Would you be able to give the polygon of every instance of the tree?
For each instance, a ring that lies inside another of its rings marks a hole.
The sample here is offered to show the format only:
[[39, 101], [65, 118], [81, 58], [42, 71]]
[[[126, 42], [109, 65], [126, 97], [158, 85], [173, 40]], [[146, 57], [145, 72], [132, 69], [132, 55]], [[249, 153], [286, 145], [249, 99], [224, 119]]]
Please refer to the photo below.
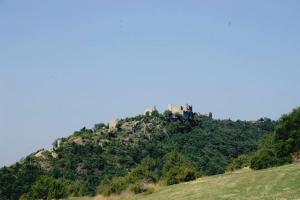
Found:
[[226, 168], [226, 171], [233, 171], [244, 168], [244, 167], [248, 167], [250, 166], [253, 155], [250, 153], [248, 154], [243, 154], [236, 158], [232, 160]]
[[163, 113], [163, 115], [166, 119], [170, 119], [173, 115], [171, 111], [167, 110]]
[[33, 199], [55, 199], [59, 199], [67, 197], [67, 190], [63, 183], [60, 181], [52, 177], [46, 176], [40, 176], [33, 186], [32, 187], [30, 192], [29, 193], [29, 197], [31, 197]]
[[[256, 169], [262, 169], [281, 165], [292, 162], [292, 154], [297, 153], [300, 149], [300, 108], [298, 108], [293, 110], [290, 114], [284, 115], [280, 118], [276, 126], [274, 132], [263, 139], [259, 146], [259, 150], [255, 154], [251, 161], [251, 168]], [[260, 120], [260, 124], [263, 121], [267, 120]]]
[[165, 180], [168, 186], [169, 185], [178, 184], [178, 183], [191, 181], [201, 176], [201, 173], [197, 171], [195, 166], [191, 164], [183, 164], [179, 166], [175, 166], [169, 169], [170, 170], [166, 172], [165, 176]]
[[163, 175], [164, 179], [168, 185], [176, 184], [181, 182], [185, 182], [193, 180], [197, 179], [196, 178], [201, 176], [201, 173], [196, 169], [195, 165], [188, 160], [185, 156], [174, 151], [173, 152], [167, 153], [164, 157]]
[[278, 160], [276, 156], [272, 150], [262, 149], [255, 153], [256, 154], [252, 157], [250, 166], [251, 168], [256, 170], [261, 169], [263, 169], [271, 167], [278, 165]]
[[98, 131], [96, 130], [100, 130], [108, 127], [103, 123], [98, 123], [100, 124], [95, 124], [94, 129], [94, 130]]
[[277, 144], [275, 145], [276, 149], [276, 153], [278, 153], [280, 157], [281, 156], [287, 156], [291, 153], [296, 152], [300, 150], [300, 108], [298, 108], [293, 110], [290, 114], [282, 116], [277, 125], [275, 128], [275, 141]]
[[36, 181], [37, 177], [43, 174], [43, 171], [38, 167], [30, 163], [34, 163], [34, 159], [27, 158], [22, 162], [24, 163], [17, 163], [15, 164], [10, 167], [5, 167], [1, 169], [0, 170], [0, 199], [3, 200], [15, 200], [19, 199], [20, 195], [24, 193], [27, 193], [30, 189], [32, 184]]

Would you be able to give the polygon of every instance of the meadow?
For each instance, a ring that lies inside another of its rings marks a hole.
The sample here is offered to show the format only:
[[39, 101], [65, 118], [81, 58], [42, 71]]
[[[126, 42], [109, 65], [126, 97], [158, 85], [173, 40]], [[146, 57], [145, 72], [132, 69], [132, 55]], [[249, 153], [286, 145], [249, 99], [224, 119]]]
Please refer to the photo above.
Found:
[[[141, 195], [132, 195], [122, 196], [106, 199], [142, 200], [197, 200], [201, 199], [206, 200], [224, 199], [228, 200], [241, 199], [254, 200], [265, 199], [269, 200], [274, 199], [300, 199], [300, 164], [291, 164], [284, 166], [255, 171], [246, 168], [235, 172], [201, 178], [195, 181], [169, 186], [163, 186], [158, 188], [154, 193], [147, 195], [139, 194]], [[94, 198], [75, 198], [71, 200], [101, 200], [107, 198], [99, 197]]]

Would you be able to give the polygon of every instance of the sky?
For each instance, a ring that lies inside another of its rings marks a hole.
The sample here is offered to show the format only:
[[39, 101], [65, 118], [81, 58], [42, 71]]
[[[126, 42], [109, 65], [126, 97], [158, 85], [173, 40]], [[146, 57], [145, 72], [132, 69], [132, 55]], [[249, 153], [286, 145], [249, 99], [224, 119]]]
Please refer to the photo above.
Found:
[[0, 0], [0, 163], [0, 167], [14, 163], [34, 151], [44, 148], [48, 149], [56, 138], [65, 137], [85, 126], [89, 128], [100, 122], [107, 122], [111, 119], [138, 115], [147, 107], [154, 105], [163, 113], [169, 103], [178, 104], [191, 103], [196, 112], [205, 113], [212, 112], [215, 119], [254, 120], [265, 116], [276, 120], [283, 114], [289, 112], [300, 104], [300, 20], [300, 0], [187, 0], [183, 1], [173, 0], [85, 0]]

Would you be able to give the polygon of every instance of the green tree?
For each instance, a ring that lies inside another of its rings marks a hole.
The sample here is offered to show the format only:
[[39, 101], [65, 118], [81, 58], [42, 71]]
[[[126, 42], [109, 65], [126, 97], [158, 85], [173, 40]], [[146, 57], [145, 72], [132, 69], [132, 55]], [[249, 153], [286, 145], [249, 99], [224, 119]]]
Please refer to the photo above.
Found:
[[173, 115], [171, 111], [167, 110], [163, 113], [163, 115], [166, 119], [170, 119]]
[[264, 149], [257, 151], [253, 157], [252, 157], [250, 166], [251, 168], [256, 170], [261, 169], [263, 169], [279, 165], [278, 162], [278, 160], [275, 154], [272, 150]]
[[60, 181], [52, 177], [46, 176], [40, 176], [37, 181], [36, 181], [32, 187], [30, 192], [29, 195], [32, 199], [45, 199], [49, 200], [54, 199], [59, 199], [67, 197], [67, 190], [64, 184]]
[[292, 155], [300, 150], [300, 108], [298, 108], [293, 110], [290, 114], [284, 115], [280, 118], [275, 128], [275, 132], [267, 136], [263, 139], [259, 145], [259, 149], [258, 150], [253, 157], [251, 161], [251, 168], [256, 169], [262, 169], [280, 165], [292, 162]]
[[281, 157], [287, 156], [291, 153], [296, 152], [300, 150], [300, 108], [298, 108], [291, 111], [293, 112], [287, 115], [283, 115], [279, 121], [277, 126], [275, 128], [275, 139], [276, 145], [275, 143], [276, 153]]
[[226, 168], [226, 171], [233, 171], [244, 168], [245, 167], [250, 167], [252, 158], [253, 157], [253, 153], [248, 153], [250, 154], [243, 154], [236, 158], [232, 160]]
[[167, 184], [168, 185], [178, 184], [178, 183], [191, 181], [201, 176], [201, 173], [197, 171], [196, 167], [192, 164], [182, 164], [182, 165], [171, 167], [166, 173], [164, 177]]
[[32, 184], [36, 181], [37, 177], [43, 174], [44, 173], [40, 167], [39, 167], [34, 164], [34, 160], [30, 158], [26, 158], [23, 162], [24, 163], [17, 163], [13, 165], [10, 167], [5, 167], [1, 169], [0, 170], [0, 199], [3, 200], [14, 200], [19, 199], [20, 195], [24, 193], [27, 193], [30, 189]]

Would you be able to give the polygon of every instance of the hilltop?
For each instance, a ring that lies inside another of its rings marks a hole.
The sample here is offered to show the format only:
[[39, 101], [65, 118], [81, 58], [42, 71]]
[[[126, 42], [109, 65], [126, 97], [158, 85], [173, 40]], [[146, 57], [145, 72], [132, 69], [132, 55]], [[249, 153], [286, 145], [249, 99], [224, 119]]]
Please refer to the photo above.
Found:
[[[117, 120], [108, 125], [102, 123], [96, 124], [93, 129], [82, 128], [66, 138], [61, 138], [55, 141], [53, 149], [49, 150], [40, 150], [33, 153], [14, 165], [0, 169], [0, 192], [4, 199], [17, 199], [23, 194], [22, 199], [42, 198], [38, 195], [48, 195], [47, 198], [54, 198], [70, 196], [78, 196], [95, 195], [99, 192], [106, 194], [119, 193], [130, 187], [137, 192], [147, 191], [142, 185], [158, 182], [165, 182], [170, 185], [184, 181], [192, 180], [200, 176], [214, 175], [224, 173], [226, 167], [231, 160], [242, 154], [257, 150], [257, 142], [263, 137], [274, 130], [275, 122], [266, 118], [255, 121], [238, 121], [213, 119], [211, 114], [205, 115], [193, 112], [191, 105], [183, 106], [170, 106], [170, 109], [161, 114], [155, 109], [149, 109], [143, 115]], [[56, 189], [49, 187], [49, 185], [54, 185]]]

